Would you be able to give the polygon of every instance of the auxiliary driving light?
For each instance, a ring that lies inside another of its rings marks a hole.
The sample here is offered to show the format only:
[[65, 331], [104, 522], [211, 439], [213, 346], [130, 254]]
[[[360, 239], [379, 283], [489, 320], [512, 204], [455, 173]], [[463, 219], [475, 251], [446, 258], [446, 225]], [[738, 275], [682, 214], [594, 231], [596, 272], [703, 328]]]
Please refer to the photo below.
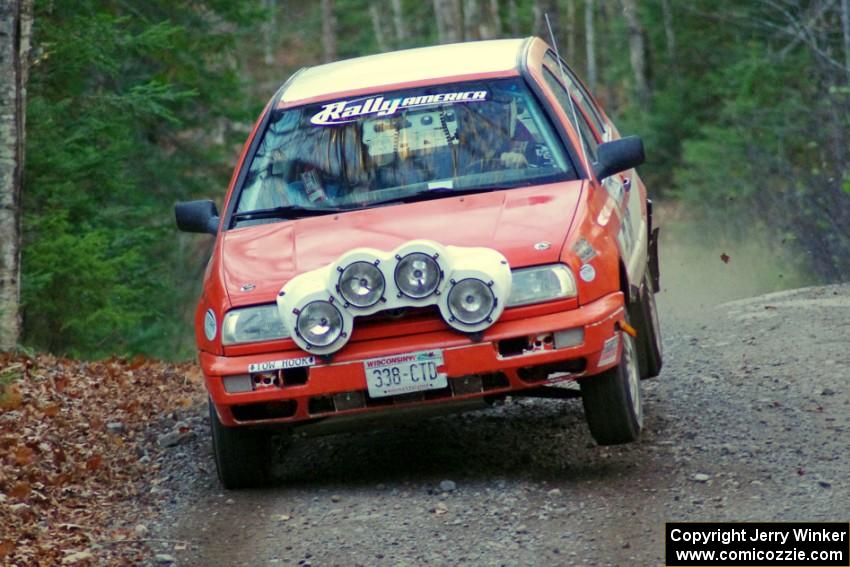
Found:
[[297, 275], [287, 282], [279, 292], [276, 302], [279, 318], [299, 348], [318, 356], [329, 357], [344, 348], [354, 332], [356, 319], [411, 307], [436, 307], [444, 321], [457, 332], [477, 335], [498, 321], [511, 294], [512, 279], [510, 266], [503, 254], [491, 248], [447, 246], [428, 240], [411, 240], [389, 251], [363, 247], [351, 249], [332, 263]]
[[339, 310], [329, 302], [320, 300], [311, 302], [302, 308], [298, 314], [296, 322], [296, 329], [300, 337], [310, 345], [318, 347], [325, 347], [335, 342], [341, 335], [343, 328], [343, 318]]
[[376, 304], [382, 297], [386, 286], [383, 274], [374, 264], [363, 261], [356, 261], [341, 270], [338, 285], [339, 292], [345, 301], [356, 307], [363, 308], [370, 307]]
[[451, 315], [460, 322], [469, 325], [475, 325], [487, 320], [496, 305], [496, 298], [489, 285], [482, 281], [474, 278], [467, 278], [454, 284], [448, 294], [448, 304]]
[[395, 283], [402, 294], [414, 299], [422, 299], [432, 294], [438, 288], [441, 278], [441, 270], [435, 259], [425, 253], [415, 252], [405, 256], [399, 261], [394, 274]]

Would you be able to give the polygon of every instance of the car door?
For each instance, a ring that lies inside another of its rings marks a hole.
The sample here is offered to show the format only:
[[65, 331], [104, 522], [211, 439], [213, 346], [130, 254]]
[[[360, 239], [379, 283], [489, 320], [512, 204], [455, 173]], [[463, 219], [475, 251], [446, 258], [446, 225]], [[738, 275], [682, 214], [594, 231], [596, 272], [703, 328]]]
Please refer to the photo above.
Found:
[[[592, 169], [597, 160], [599, 144], [619, 138], [618, 133], [581, 84], [571, 73], [565, 64], [560, 65], [552, 52], [544, 56], [543, 73], [546, 83], [571, 121], [575, 120], [578, 132], [582, 140], [584, 154]], [[634, 169], [607, 177], [600, 183], [613, 201], [620, 221], [620, 227], [617, 237], [630, 282], [640, 282], [644, 275], [648, 241], [641, 194], [637, 188], [639, 183]]]

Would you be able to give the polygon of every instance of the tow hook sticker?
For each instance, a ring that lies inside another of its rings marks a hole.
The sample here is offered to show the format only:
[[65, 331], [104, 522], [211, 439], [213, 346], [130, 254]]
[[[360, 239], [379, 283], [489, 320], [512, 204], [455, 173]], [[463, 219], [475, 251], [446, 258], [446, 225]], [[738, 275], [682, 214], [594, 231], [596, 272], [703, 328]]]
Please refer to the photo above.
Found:
[[248, 371], [252, 373], [257, 372], [262, 372], [287, 369], [300, 367], [311, 366], [315, 364], [315, 357], [311, 356], [306, 357], [288, 359], [249, 364]]
[[595, 269], [592, 265], [588, 264], [583, 264], [579, 271], [579, 274], [582, 280], [586, 282], [591, 282], [595, 279], [596, 275]]
[[575, 243], [573, 249], [584, 264], [586, 263], [596, 256], [596, 252], [591, 245], [586, 239], [582, 238]]
[[373, 114], [380, 117], [390, 116], [401, 110], [409, 108], [431, 106], [449, 103], [480, 102], [486, 100], [488, 91], [465, 91], [429, 95], [415, 96], [401, 98], [385, 99], [381, 96], [342, 101], [338, 101], [323, 105], [322, 110], [312, 116], [311, 123], [320, 126], [330, 126], [355, 121], [360, 117]]
[[603, 366], [607, 365], [615, 361], [619, 344], [619, 335], [615, 335], [604, 342], [598, 365]]

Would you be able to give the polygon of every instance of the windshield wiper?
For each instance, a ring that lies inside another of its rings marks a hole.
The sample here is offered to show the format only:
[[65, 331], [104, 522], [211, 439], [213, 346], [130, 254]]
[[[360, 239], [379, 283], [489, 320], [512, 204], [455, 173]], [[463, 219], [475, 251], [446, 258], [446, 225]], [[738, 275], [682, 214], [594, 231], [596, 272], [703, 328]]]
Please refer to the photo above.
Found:
[[237, 221], [280, 218], [281, 219], [293, 219], [312, 216], [317, 216], [341, 212], [341, 209], [333, 208], [311, 208], [291, 205], [278, 207], [248, 211], [238, 212], [233, 215], [233, 220]]
[[458, 196], [479, 193], [490, 192], [509, 188], [510, 187], [490, 186], [471, 188], [459, 189], [454, 189], [446, 187], [440, 187], [426, 190], [406, 195], [390, 198], [385, 200], [368, 202], [368, 206], [395, 203], [408, 203], [426, 200], [448, 196]]

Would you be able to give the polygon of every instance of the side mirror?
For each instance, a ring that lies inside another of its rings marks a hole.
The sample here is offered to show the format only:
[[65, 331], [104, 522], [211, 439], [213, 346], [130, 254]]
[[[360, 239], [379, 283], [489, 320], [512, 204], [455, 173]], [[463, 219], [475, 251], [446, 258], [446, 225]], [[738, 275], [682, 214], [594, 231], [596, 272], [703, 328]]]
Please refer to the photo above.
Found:
[[175, 204], [175, 216], [178, 229], [185, 232], [217, 234], [219, 221], [219, 217], [216, 205], [212, 200], [195, 200], [197, 201], [182, 202]]
[[631, 136], [601, 144], [598, 148], [598, 158], [594, 169], [597, 179], [601, 180], [614, 174], [631, 169], [642, 164], [645, 160], [644, 146], [641, 138], [637, 136]]

